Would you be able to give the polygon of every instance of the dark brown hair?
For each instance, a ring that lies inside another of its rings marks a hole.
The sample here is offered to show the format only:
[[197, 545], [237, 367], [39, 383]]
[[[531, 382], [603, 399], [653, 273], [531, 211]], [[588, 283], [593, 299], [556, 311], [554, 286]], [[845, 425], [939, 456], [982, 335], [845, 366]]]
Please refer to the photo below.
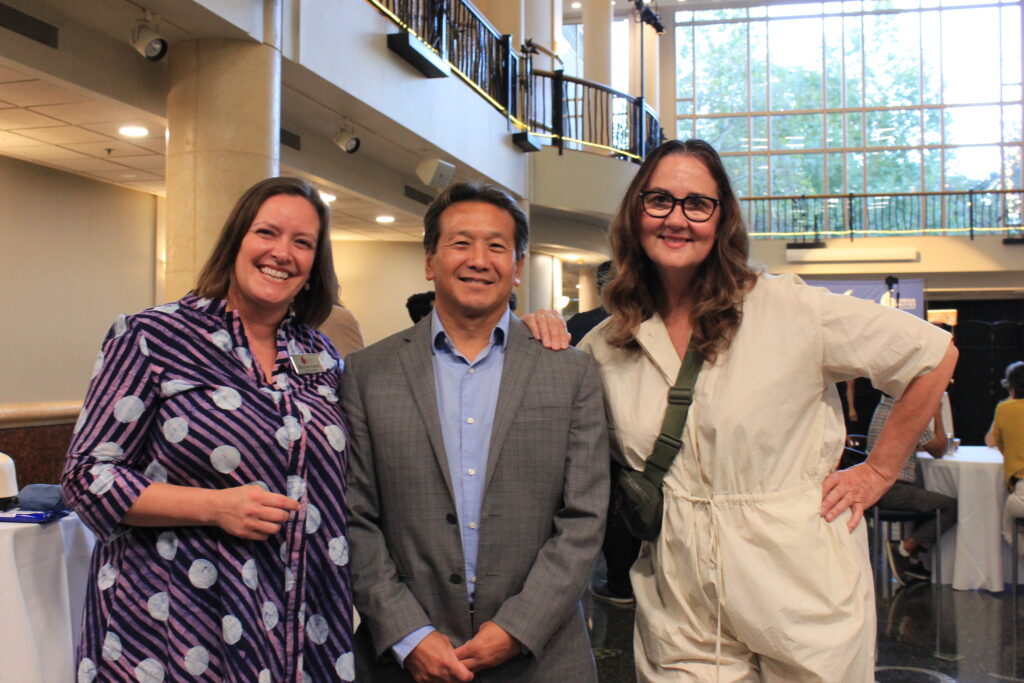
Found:
[[615, 275], [605, 288], [603, 294], [605, 305], [612, 315], [609, 343], [618, 347], [632, 346], [641, 323], [660, 310], [666, 299], [659, 275], [640, 242], [641, 202], [639, 193], [645, 189], [658, 164], [668, 155], [677, 154], [691, 156], [705, 165], [717, 185], [720, 205], [714, 246], [690, 283], [688, 295], [693, 301], [691, 316], [692, 342], [709, 362], [727, 348], [740, 324], [742, 300], [755, 281], [756, 273], [747, 263], [749, 250], [747, 235], [739, 204], [719, 155], [707, 142], [692, 139], [685, 141], [669, 140], [648, 155], [628, 188], [611, 225], [611, 244]]
[[261, 206], [270, 198], [279, 195], [299, 196], [308, 200], [318, 214], [319, 228], [314, 257], [306, 287], [301, 288], [292, 303], [296, 323], [318, 327], [330, 314], [332, 306], [337, 303], [338, 287], [332, 256], [329, 223], [329, 211], [316, 189], [304, 179], [286, 177], [272, 177], [256, 183], [242, 195], [232, 210], [222, 229], [212, 253], [200, 272], [194, 292], [200, 296], [222, 298], [226, 296], [233, 276], [235, 262], [242, 240], [250, 228]]
[[474, 201], [489, 203], [509, 213], [514, 220], [515, 260], [519, 261], [526, 254], [529, 238], [529, 224], [525, 213], [514, 199], [498, 187], [484, 183], [465, 181], [458, 181], [450, 185], [435, 198], [428, 208], [424, 216], [424, 228], [423, 244], [428, 254], [435, 254], [441, 233], [440, 216], [443, 211], [457, 202]]

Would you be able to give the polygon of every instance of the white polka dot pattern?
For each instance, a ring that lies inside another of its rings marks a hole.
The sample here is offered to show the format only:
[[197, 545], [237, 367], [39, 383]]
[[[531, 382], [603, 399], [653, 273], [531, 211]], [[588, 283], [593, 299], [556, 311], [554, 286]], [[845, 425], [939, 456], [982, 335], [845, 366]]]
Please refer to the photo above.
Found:
[[324, 617], [318, 614], [313, 614], [308, 619], [305, 626], [307, 634], [311, 641], [321, 646], [327, 639], [329, 635], [329, 627]]
[[339, 656], [335, 663], [335, 670], [340, 680], [347, 682], [355, 681], [354, 653], [348, 652]]
[[241, 639], [243, 632], [243, 628], [239, 619], [233, 615], [228, 614], [222, 618], [222, 628], [223, 640], [230, 645], [237, 643]]
[[344, 566], [348, 564], [349, 558], [349, 552], [347, 539], [342, 536], [330, 539], [328, 546], [329, 556], [332, 562], [339, 566]]
[[336, 451], [340, 453], [345, 449], [346, 444], [346, 440], [344, 432], [338, 425], [331, 424], [324, 427], [323, 430], [331, 447]]
[[140, 683], [162, 683], [165, 676], [165, 667], [158, 661], [151, 658], [147, 658], [141, 662], [134, 670], [136, 680]]
[[308, 534], [313, 534], [319, 529], [322, 522], [322, 517], [319, 509], [311, 503], [309, 505], [308, 503], [305, 524], [305, 532]]
[[279, 621], [279, 611], [276, 605], [273, 602], [267, 601], [263, 603], [262, 610], [262, 618], [265, 630], [269, 631], [275, 628]]
[[165, 560], [169, 561], [174, 559], [177, 553], [178, 545], [178, 538], [174, 531], [165, 531], [159, 535], [156, 546], [158, 554]]
[[183, 417], [174, 417], [165, 421], [162, 427], [164, 438], [171, 443], [178, 443], [182, 441], [187, 437], [189, 429], [187, 420]]
[[169, 604], [168, 597], [166, 592], [159, 592], [152, 595], [147, 601], [147, 609], [150, 615], [155, 619], [159, 621], [167, 621], [169, 614]]
[[113, 632], [107, 630], [104, 640], [102, 651], [102, 658], [108, 661], [116, 661], [122, 656], [122, 646], [121, 639]]
[[91, 683], [95, 680], [97, 673], [96, 664], [89, 658], [84, 656], [79, 663], [77, 671], [77, 683]]
[[210, 455], [211, 464], [219, 472], [226, 474], [233, 472], [239, 466], [241, 459], [241, 455], [237, 448], [227, 445], [222, 445], [214, 449]]
[[213, 586], [216, 582], [218, 578], [218, 573], [216, 568], [210, 561], [203, 559], [197, 559], [191, 565], [188, 574], [190, 583], [197, 588], [203, 589], [207, 589]]
[[241, 397], [238, 391], [229, 387], [221, 387], [213, 392], [212, 398], [215, 404], [221, 409], [232, 411], [236, 410], [242, 405]]
[[184, 655], [183, 662], [186, 670], [194, 676], [200, 676], [206, 672], [209, 666], [209, 660], [210, 654], [206, 647], [196, 646], [189, 649]]
[[115, 419], [120, 422], [125, 423], [133, 422], [141, 416], [144, 410], [144, 404], [141, 399], [135, 396], [126, 396], [118, 400], [115, 405], [113, 414]]

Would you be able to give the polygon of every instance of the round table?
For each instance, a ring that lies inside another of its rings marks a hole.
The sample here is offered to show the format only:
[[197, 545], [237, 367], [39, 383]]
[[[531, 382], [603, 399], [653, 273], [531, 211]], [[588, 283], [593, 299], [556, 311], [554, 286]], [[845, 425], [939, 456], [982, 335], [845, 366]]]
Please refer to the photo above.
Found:
[[1010, 546], [1002, 539], [1001, 530], [1003, 507], [1007, 494], [1004, 482], [1002, 455], [997, 449], [980, 446], [961, 446], [954, 454], [935, 459], [924, 453], [917, 453], [923, 467], [925, 488], [958, 498], [958, 521], [956, 526], [944, 534], [941, 540], [942, 578], [958, 590], [982, 589], [995, 592], [1004, 590], [1004, 582], [1010, 579]]
[[81, 522], [76, 515], [72, 514], [56, 522], [45, 524], [0, 523], [0, 612], [0, 659], [3, 663], [3, 681], [70, 681], [75, 679], [74, 656], [80, 630], [89, 565], [94, 536]]

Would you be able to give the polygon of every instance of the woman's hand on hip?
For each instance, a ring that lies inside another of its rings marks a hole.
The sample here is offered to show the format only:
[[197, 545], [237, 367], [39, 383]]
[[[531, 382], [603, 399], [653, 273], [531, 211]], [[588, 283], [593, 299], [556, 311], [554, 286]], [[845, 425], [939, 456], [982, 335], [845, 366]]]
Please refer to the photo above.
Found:
[[862, 519], [865, 511], [877, 502], [893, 483], [867, 461], [847, 469], [834, 471], [823, 480], [821, 516], [831, 523], [849, 508], [851, 514], [847, 529], [852, 532]]

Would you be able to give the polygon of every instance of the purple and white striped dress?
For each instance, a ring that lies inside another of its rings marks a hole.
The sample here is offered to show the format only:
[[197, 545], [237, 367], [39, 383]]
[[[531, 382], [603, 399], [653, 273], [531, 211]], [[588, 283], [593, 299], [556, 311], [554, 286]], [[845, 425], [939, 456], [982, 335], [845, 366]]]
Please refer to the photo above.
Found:
[[[304, 681], [354, 680], [345, 487], [347, 427], [335, 393], [343, 364], [324, 335], [286, 319], [280, 324], [273, 386], [267, 383], [254, 360], [240, 320], [221, 300], [186, 296], [177, 302], [118, 318], [104, 342], [68, 455], [62, 482], [66, 498], [99, 539], [92, 559], [78, 669], [78, 681]], [[246, 541], [214, 527], [130, 527], [119, 523], [141, 492], [152, 482], [219, 489], [253, 483], [302, 503], [278, 534], [265, 541]], [[325, 372], [298, 376], [292, 369], [288, 354], [318, 353]]]

